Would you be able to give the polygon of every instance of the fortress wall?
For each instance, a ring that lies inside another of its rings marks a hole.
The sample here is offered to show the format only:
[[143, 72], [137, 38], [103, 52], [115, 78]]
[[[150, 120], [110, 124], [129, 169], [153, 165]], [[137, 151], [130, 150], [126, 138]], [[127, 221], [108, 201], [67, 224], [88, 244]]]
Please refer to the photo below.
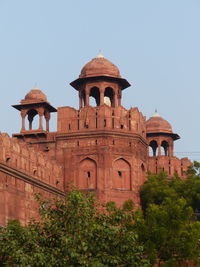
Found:
[[26, 144], [20, 143], [16, 138], [10, 138], [7, 134], [1, 133], [0, 136], [0, 225], [5, 225], [8, 220], [15, 219], [19, 219], [24, 225], [33, 217], [38, 217], [38, 204], [35, 198], [35, 193], [39, 193], [47, 198], [64, 195], [63, 190], [63, 170], [61, 166], [54, 161], [50, 160], [40, 152], [35, 151], [33, 148], [29, 148]]
[[0, 226], [4, 226], [9, 220], [19, 220], [24, 225], [28, 223], [31, 218], [38, 218], [38, 207], [39, 209], [38, 202], [36, 201], [35, 194], [37, 193], [41, 194], [43, 197], [48, 198], [56, 197], [56, 194], [53, 194], [41, 188], [36, 185], [28, 183], [25, 181], [17, 178], [13, 176], [0, 171]]

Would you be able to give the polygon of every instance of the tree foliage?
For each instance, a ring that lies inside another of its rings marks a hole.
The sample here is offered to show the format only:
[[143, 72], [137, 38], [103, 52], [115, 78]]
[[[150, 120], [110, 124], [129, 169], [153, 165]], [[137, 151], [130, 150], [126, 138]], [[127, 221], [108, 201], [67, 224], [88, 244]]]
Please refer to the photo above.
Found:
[[200, 254], [199, 251], [200, 223], [191, 221], [193, 212], [191, 207], [187, 207], [186, 201], [182, 198], [177, 199], [175, 203], [174, 199], [166, 198], [160, 205], [154, 204], [150, 204], [146, 210], [145, 216], [138, 214], [135, 224], [139, 237], [141, 243], [145, 245], [145, 250], [151, 262], [154, 263], [158, 260], [163, 263], [164, 266], [181, 266], [182, 263], [188, 260], [195, 262], [198, 262]]
[[142, 245], [138, 243], [137, 235], [133, 226], [134, 214], [130, 200], [125, 204], [123, 208], [118, 208], [112, 203], [108, 203], [104, 209], [96, 203], [94, 196], [90, 194], [85, 195], [73, 189], [64, 200], [60, 199], [53, 202], [40, 199], [40, 213], [43, 219], [39, 222], [32, 222], [26, 227], [22, 227], [19, 223], [15, 221], [8, 224], [7, 228], [1, 229], [0, 248], [0, 266], [39, 266], [51, 267], [54, 266], [91, 266], [95, 267], [112, 266], [149, 266], [148, 261], [145, 259]]
[[200, 164], [195, 162], [193, 167], [188, 170], [187, 179], [181, 179], [176, 175], [173, 177], [169, 177], [163, 172], [157, 175], [153, 174], [149, 174], [147, 182], [142, 187], [140, 193], [143, 213], [138, 213], [135, 223], [140, 241], [144, 246], [149, 259], [154, 263], [158, 260], [165, 266], [181, 266], [181, 262], [189, 260], [199, 265], [200, 249], [200, 224], [197, 211], [200, 209], [200, 176], [199, 174]]

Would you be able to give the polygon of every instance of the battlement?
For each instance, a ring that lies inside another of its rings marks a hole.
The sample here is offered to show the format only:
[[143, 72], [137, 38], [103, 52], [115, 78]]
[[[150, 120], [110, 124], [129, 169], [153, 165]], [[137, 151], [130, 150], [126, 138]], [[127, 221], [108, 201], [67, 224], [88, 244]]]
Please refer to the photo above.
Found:
[[41, 152], [39, 152], [28, 146], [24, 143], [20, 142], [17, 138], [11, 138], [8, 134], [2, 133], [0, 135], [0, 162], [5, 164], [26, 174], [32, 176], [32, 177], [60, 190], [63, 190], [63, 167], [54, 160], [51, 160]]
[[79, 110], [69, 107], [62, 107], [58, 108], [58, 123], [57, 127], [58, 133], [71, 133], [85, 131], [90, 131], [94, 130], [96, 131], [100, 130], [103, 131], [107, 130], [112, 131], [123, 133], [132, 133], [140, 135], [145, 138], [146, 136], [146, 124], [145, 126], [146, 118], [142, 114], [137, 108], [132, 108], [128, 110], [121, 106], [113, 108], [105, 104], [97, 107], [85, 106]]
[[188, 158], [184, 158], [180, 159], [176, 157], [162, 156], [153, 156], [148, 158], [148, 170], [152, 173], [158, 173], [161, 171], [165, 171], [168, 175], [172, 175], [172, 176], [176, 173], [180, 176], [178, 177], [184, 178], [188, 169], [189, 166], [191, 166], [191, 162]]

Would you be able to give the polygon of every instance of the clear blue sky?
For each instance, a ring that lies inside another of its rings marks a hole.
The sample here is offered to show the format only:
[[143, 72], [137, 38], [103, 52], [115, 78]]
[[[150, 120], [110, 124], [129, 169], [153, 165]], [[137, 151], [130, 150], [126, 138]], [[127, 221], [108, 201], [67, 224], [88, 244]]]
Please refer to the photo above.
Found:
[[[58, 0], [0, 0], [0, 88], [1, 92], [0, 105], [1, 114], [0, 121], [0, 131], [11, 133], [20, 131], [21, 121], [19, 112], [11, 108], [11, 104], [17, 104], [35, 84], [47, 95], [50, 103], [56, 107], [68, 105], [78, 107], [78, 101], [77, 92], [68, 84], [73, 80], [78, 77], [80, 70], [85, 63], [94, 58], [100, 49], [106, 57], [119, 67], [122, 75], [133, 85], [123, 94], [123, 105], [127, 108], [137, 106], [148, 119], [157, 107], [160, 115], [171, 123], [174, 131], [182, 137], [175, 145], [175, 151], [180, 152], [177, 156], [188, 156], [192, 159], [200, 160], [200, 38], [200, 0], [194, 0]], [[55, 116], [51, 123], [51, 129], [55, 131]]]

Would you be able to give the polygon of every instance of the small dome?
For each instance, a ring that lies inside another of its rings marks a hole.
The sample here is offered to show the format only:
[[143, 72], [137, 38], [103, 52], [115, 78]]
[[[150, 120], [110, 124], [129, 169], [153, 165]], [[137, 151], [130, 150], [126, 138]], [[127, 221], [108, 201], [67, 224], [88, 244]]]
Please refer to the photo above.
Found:
[[79, 78], [93, 77], [100, 76], [108, 76], [117, 78], [121, 78], [119, 69], [111, 62], [104, 57], [100, 52], [96, 57], [86, 64], [82, 69]]
[[47, 101], [47, 97], [46, 96], [40, 89], [36, 88], [32, 89], [28, 94], [27, 93], [24, 100], [31, 101], [38, 101], [36, 102], [41, 101], [39, 102]]
[[147, 133], [173, 133], [172, 128], [169, 122], [162, 118], [156, 111], [152, 117], [148, 120], [147, 119], [146, 125]]

